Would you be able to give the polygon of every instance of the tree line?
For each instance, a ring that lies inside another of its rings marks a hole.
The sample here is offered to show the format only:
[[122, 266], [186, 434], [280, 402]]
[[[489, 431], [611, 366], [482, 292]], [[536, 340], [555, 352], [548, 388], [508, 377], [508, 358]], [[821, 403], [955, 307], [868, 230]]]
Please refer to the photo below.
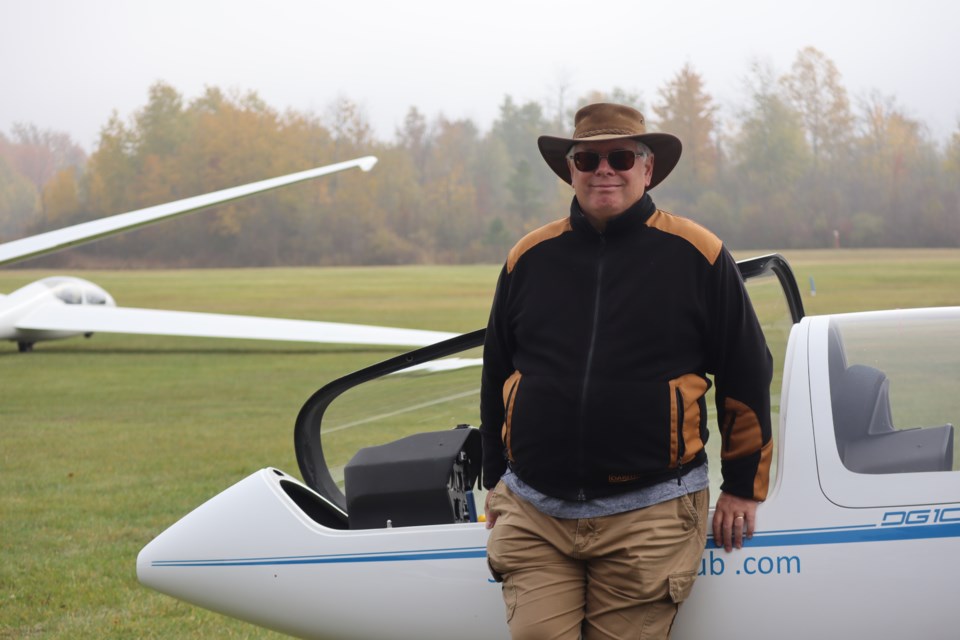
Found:
[[371, 173], [351, 171], [259, 196], [69, 251], [44, 261], [77, 266], [249, 266], [501, 262], [511, 244], [525, 232], [566, 214], [573, 190], [558, 180], [541, 159], [535, 141], [540, 134], [569, 135], [575, 109], [602, 99], [633, 104], [647, 115], [651, 130], [675, 133], [684, 143], [683, 159], [670, 178], [652, 193], [658, 206], [703, 223], [737, 250], [830, 247], [960, 247], [960, 123], [947, 141], [934, 141], [923, 123], [910, 117], [894, 98], [874, 92], [852, 103], [835, 64], [819, 50], [807, 48], [798, 52], [790, 69], [781, 75], [759, 61], [748, 70], [741, 104], [720, 106], [706, 90], [704, 77], [686, 64], [649, 101], [622, 89], [589, 93], [568, 104], [518, 103], [506, 95], [491, 128], [484, 133], [470, 119], [429, 118], [413, 105], [390, 141], [376, 139], [361, 109], [347, 98], [339, 98], [321, 114], [276, 110], [253, 93], [225, 92], [213, 86], [189, 102], [173, 87], [161, 81], [151, 86], [146, 104], [125, 120], [115, 112], [101, 130], [98, 144], [89, 157], [65, 134], [20, 124], [7, 136], [0, 133], [0, 239], [8, 239], [364, 155], [376, 155], [380, 161]]

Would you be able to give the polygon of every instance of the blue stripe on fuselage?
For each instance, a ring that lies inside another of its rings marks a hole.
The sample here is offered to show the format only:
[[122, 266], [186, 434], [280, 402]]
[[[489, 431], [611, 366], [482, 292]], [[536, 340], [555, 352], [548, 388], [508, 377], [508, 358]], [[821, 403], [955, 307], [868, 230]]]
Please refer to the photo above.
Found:
[[247, 566], [360, 563], [462, 559], [467, 558], [483, 558], [487, 555], [485, 547], [472, 547], [441, 550], [414, 550], [398, 553], [343, 554], [319, 556], [270, 557], [262, 558], [153, 561], [152, 566], [156, 567], [219, 566]]
[[744, 546], [762, 547], [837, 544], [913, 540], [960, 537], [960, 523], [920, 525], [908, 525], [892, 527], [879, 527], [875, 525], [867, 525], [860, 527], [844, 527], [827, 529], [763, 532], [756, 532], [752, 540], [744, 540]]
[[[744, 539], [744, 547], [789, 547], [798, 546], [899, 541], [960, 537], [960, 523], [926, 525], [907, 525], [891, 527], [881, 527], [874, 525], [761, 532], [756, 532], [752, 539]], [[486, 547], [466, 547], [462, 548], [418, 550], [392, 553], [335, 554], [331, 555], [213, 559], [181, 560], [159, 560], [151, 562], [153, 567], [195, 567], [294, 565], [391, 562], [485, 558]], [[706, 546], [712, 546], [711, 535]]]

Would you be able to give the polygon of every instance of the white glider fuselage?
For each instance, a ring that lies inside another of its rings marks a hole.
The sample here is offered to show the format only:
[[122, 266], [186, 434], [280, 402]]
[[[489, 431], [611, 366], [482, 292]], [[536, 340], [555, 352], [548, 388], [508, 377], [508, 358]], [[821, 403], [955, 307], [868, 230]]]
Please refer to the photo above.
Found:
[[68, 307], [116, 307], [115, 301], [112, 296], [101, 287], [84, 279], [65, 276], [52, 276], [29, 284], [5, 296], [0, 297], [0, 340], [9, 340], [24, 344], [30, 344], [41, 341], [69, 338], [89, 334], [92, 330], [76, 329], [47, 329], [35, 328], [31, 320], [35, 316]]

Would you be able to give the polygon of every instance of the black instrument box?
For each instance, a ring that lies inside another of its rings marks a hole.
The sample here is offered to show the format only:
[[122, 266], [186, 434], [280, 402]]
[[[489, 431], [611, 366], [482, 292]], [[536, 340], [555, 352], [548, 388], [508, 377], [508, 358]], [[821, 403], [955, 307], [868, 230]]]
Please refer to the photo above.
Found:
[[467, 522], [471, 521], [470, 491], [480, 474], [481, 446], [478, 429], [464, 425], [454, 429], [416, 434], [387, 444], [360, 449], [345, 467], [344, 476], [349, 525], [351, 529], [362, 529]]

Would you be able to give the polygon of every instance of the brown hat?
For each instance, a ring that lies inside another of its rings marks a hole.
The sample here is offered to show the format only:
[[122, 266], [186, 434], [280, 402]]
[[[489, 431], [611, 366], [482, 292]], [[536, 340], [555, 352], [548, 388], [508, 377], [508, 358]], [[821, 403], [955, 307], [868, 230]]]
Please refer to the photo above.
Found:
[[666, 133], [647, 133], [643, 114], [629, 106], [607, 103], [598, 103], [583, 107], [576, 114], [573, 138], [562, 138], [542, 135], [538, 140], [540, 152], [552, 170], [567, 183], [571, 183], [571, 175], [566, 155], [572, 146], [580, 142], [629, 138], [641, 142], [650, 148], [655, 156], [654, 169], [648, 189], [655, 187], [671, 172], [678, 162], [683, 146], [677, 137]]

